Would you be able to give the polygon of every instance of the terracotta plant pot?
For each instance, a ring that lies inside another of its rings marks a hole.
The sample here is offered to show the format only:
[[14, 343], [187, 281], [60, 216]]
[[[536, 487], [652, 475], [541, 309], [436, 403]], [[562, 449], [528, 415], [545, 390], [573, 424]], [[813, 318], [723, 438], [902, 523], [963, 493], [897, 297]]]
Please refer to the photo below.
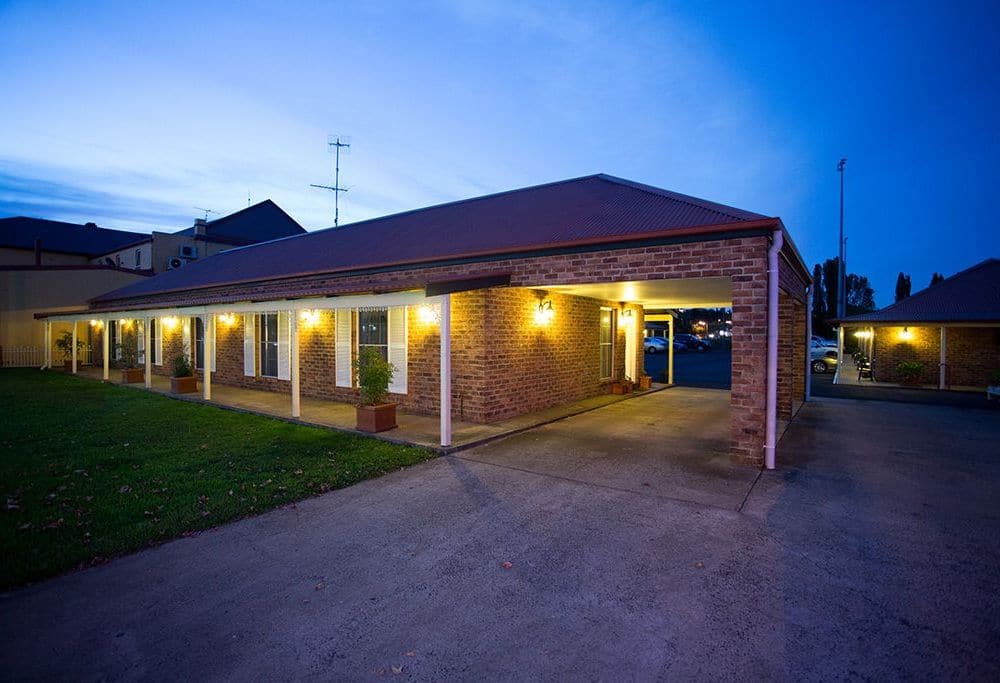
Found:
[[357, 429], [364, 432], [375, 433], [392, 429], [397, 427], [396, 416], [396, 404], [380, 404], [372, 406], [358, 405], [356, 409]]
[[632, 392], [633, 386], [630, 381], [622, 381], [618, 382], [614, 382], [612, 385], [612, 393], [618, 395], [622, 395], [627, 394]]
[[644, 391], [645, 390], [649, 390], [651, 387], [651, 383], [652, 381], [650, 376], [641, 376], [639, 379], [639, 389]]
[[171, 377], [171, 392], [175, 394], [192, 393], [197, 392], [197, 377], [192, 375], [193, 376], [181, 377]]
[[121, 370], [122, 376], [122, 383], [136, 383], [144, 381], [144, 368], [126, 368]]

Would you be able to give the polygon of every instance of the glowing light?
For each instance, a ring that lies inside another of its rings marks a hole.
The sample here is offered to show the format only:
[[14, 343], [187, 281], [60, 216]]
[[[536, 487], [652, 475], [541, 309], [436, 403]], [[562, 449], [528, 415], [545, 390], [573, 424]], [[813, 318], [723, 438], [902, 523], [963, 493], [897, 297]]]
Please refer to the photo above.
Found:
[[163, 318], [162, 319], [162, 324], [164, 328], [170, 330], [176, 328], [179, 323], [178, 318], [174, 316], [168, 316]]
[[315, 309], [311, 310], [304, 310], [300, 311], [299, 316], [300, 321], [307, 327], [313, 327], [319, 324], [320, 318], [320, 311]]
[[90, 320], [89, 323], [91, 327], [97, 327], [100, 325], [100, 321], [96, 320]]
[[437, 307], [428, 304], [424, 304], [418, 307], [418, 318], [421, 323], [432, 325], [440, 323], [440, 313]]
[[221, 314], [217, 315], [218, 322], [222, 323], [225, 326], [229, 327], [233, 326], [236, 322], [236, 318], [235, 314], [229, 313]]
[[867, 330], [859, 330], [854, 333], [854, 337], [861, 339], [868, 339], [872, 337], [871, 331]]
[[900, 340], [905, 341], [910, 341], [913, 337], [913, 332], [909, 331], [908, 327], [904, 327], [898, 334]]
[[538, 325], [546, 325], [551, 322], [554, 317], [554, 312], [551, 300], [544, 300], [538, 304], [534, 314], [535, 323]]

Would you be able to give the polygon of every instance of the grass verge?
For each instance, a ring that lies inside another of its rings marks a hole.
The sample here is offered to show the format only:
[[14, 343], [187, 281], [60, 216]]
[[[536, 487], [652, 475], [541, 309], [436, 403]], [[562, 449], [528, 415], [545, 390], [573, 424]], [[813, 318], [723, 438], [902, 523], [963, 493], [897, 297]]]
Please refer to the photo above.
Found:
[[433, 457], [432, 451], [171, 399], [163, 396], [51, 372], [28, 369], [0, 369], [0, 490], [4, 505], [0, 523], [0, 590], [77, 568], [101, 562], [115, 556], [380, 475]]

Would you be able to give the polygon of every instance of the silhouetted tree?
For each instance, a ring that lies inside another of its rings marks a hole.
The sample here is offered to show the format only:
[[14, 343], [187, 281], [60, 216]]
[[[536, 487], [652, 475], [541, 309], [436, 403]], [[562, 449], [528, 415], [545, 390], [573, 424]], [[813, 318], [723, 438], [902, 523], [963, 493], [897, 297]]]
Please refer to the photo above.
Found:
[[911, 277], [901, 272], [898, 275], [895, 290], [895, 301], [898, 302], [908, 297], [911, 292]]
[[823, 275], [823, 289], [826, 301], [825, 313], [828, 318], [836, 316], [837, 312], [837, 301], [839, 288], [838, 283], [838, 268], [839, 258], [834, 258], [825, 260], [822, 267]]
[[945, 278], [943, 275], [937, 272], [934, 272], [930, 282], [930, 287], [944, 280]]
[[847, 315], [855, 315], [868, 312], [875, 310], [874, 290], [871, 286], [867, 277], [854, 274], [848, 274], [846, 281], [846, 289], [847, 293], [845, 311]]

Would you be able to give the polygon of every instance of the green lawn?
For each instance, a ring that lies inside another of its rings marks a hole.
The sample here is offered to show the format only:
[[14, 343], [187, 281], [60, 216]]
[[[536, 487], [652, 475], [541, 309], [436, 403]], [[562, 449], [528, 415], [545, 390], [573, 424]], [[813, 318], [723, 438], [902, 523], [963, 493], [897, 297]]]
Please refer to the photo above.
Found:
[[348, 485], [433, 457], [430, 451], [171, 399], [163, 396], [52, 372], [0, 369], [0, 488], [4, 505], [0, 523], [0, 588], [6, 588], [98, 562], [195, 531]]

